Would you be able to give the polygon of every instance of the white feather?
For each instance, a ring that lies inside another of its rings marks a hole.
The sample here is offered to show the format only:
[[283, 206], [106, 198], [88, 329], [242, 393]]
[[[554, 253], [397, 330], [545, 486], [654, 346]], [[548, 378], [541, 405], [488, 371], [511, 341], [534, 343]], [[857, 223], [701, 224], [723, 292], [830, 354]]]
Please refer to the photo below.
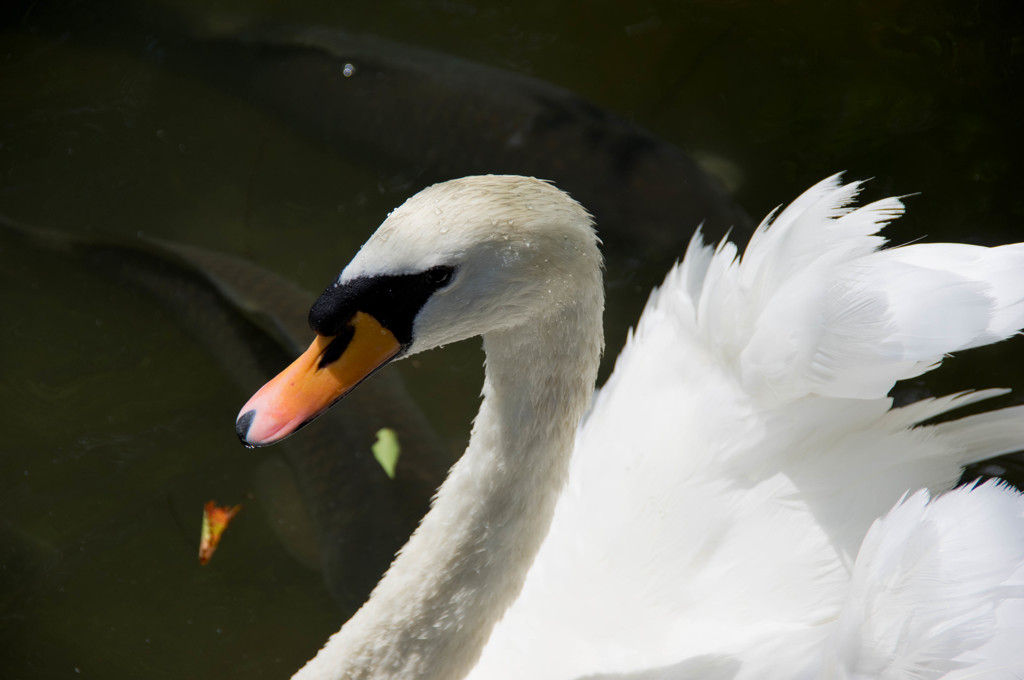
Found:
[[849, 592], [826, 646], [822, 670], [807, 677], [880, 679], [911, 678], [1021, 677], [1024, 673], [1024, 659], [1018, 647], [1024, 638], [1024, 496], [991, 481], [976, 488], [960, 488], [930, 501], [924, 489], [905, 499], [870, 527], [850, 579]]
[[[893, 410], [887, 393], [894, 383], [935, 367], [946, 353], [1003, 339], [1023, 325], [1024, 253], [1019, 245], [994, 249], [942, 244], [882, 250], [877, 230], [903, 210], [893, 198], [854, 210], [847, 207], [859, 188], [833, 178], [816, 185], [773, 219], [764, 221], [740, 259], [731, 243], [712, 250], [695, 237], [684, 260], [655, 292], [578, 434], [568, 487], [521, 595], [492, 636], [473, 678], [576, 678], [601, 673], [673, 678], [708, 677], [708, 664], [726, 669], [728, 678], [792, 677], [822, 646], [851, 595], [851, 569], [867, 529], [909, 490], [949, 490], [966, 464], [1024, 447], [1024, 406], [926, 427], [914, 426], [959, 407], [1003, 393], [995, 390], [928, 400]], [[993, 514], [1003, 530], [1023, 531], [1005, 518], [1006, 508], [979, 498], [978, 518]], [[898, 629], [907, 612], [894, 606], [888, 625]], [[998, 532], [987, 532], [978, 544], [1001, 541]], [[973, 492], [956, 492], [970, 504]]]
[[[480, 654], [471, 678], [583, 679], [952, 678], [1024, 676], [1024, 497], [995, 483], [950, 492], [966, 463], [1024, 448], [1024, 406], [925, 425], [959, 408], [1003, 393], [996, 389], [941, 397], [894, 409], [887, 393], [896, 382], [935, 368], [948, 353], [1006, 339], [1024, 326], [1024, 244], [991, 249], [945, 243], [884, 249], [880, 229], [904, 210], [895, 197], [852, 209], [859, 187], [834, 175], [761, 223], [741, 258], [729, 242], [710, 249], [696, 234], [685, 257], [652, 295], [635, 330], [571, 440], [600, 348], [598, 258], [583, 210], [547, 184], [520, 178], [468, 178], [428, 189], [394, 213], [346, 271], [341, 280], [417, 272], [450, 261], [460, 269], [454, 285], [427, 303], [417, 318], [413, 351], [481, 332], [488, 354], [484, 401], [469, 448], [440, 491], [435, 506], [364, 608], [300, 674], [304, 678], [458, 678]], [[439, 214], [453, 216], [439, 236], [433, 226]]]

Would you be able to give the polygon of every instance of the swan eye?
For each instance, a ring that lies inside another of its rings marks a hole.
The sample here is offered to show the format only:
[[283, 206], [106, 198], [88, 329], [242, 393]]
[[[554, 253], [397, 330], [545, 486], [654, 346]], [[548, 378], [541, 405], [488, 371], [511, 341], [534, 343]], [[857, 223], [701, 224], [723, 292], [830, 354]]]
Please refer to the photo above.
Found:
[[424, 272], [425, 281], [431, 286], [435, 288], [440, 288], [445, 286], [451, 281], [454, 271], [453, 267], [445, 266], [436, 266]]

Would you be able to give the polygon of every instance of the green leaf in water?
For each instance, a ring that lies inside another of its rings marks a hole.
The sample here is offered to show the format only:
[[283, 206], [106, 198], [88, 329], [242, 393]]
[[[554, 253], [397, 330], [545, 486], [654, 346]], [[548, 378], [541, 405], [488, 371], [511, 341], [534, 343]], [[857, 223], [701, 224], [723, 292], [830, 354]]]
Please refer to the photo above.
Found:
[[394, 479], [396, 467], [400, 452], [400, 448], [396, 432], [389, 428], [382, 428], [376, 432], [377, 440], [372, 447], [372, 451], [375, 458], [389, 478]]

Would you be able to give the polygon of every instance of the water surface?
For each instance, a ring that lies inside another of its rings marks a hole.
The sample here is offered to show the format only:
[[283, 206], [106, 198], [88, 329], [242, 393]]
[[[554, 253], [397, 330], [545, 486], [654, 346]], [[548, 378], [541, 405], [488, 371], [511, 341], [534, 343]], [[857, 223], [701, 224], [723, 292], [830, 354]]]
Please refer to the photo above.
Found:
[[[1013, 3], [607, 2], [586, 4], [521, 2], [506, 8], [482, 2], [179, 2], [136, 4], [165, 34], [139, 26], [114, 3], [29, 4], [5, 11], [0, 51], [0, 214], [88, 241], [133, 243], [143, 236], [194, 245], [254, 262], [314, 293], [323, 288], [385, 215], [430, 175], [421, 158], [375, 157], [372, 150], [400, 131], [366, 128], [364, 145], [345, 150], [318, 141], [254, 95], [170, 63], [182, 48], [171, 36], [183, 26], [212, 34], [252, 26], [311, 25], [379, 38], [553, 83], [651, 132], [660, 141], [691, 154], [722, 179], [738, 207], [757, 217], [828, 174], [845, 169], [855, 178], [873, 177], [869, 195], [911, 194], [909, 215], [891, 233], [895, 243], [923, 237], [990, 244], [1024, 239], [1024, 199], [1021, 191], [1022, 25]], [[71, 249], [5, 230], [0, 232], [1, 410], [6, 415], [0, 469], [0, 634], [5, 678], [283, 677], [298, 667], [349, 614], [358, 599], [319, 567], [300, 526], [289, 535], [295, 487], [287, 482], [293, 459], [275, 449], [247, 452], [236, 441], [232, 424], [240, 404], [281, 358], [279, 347], [217, 303], [174, 267], [151, 280], [135, 259]], [[459, 452], [478, 399], [481, 354], [475, 341], [397, 367], [449, 457]], [[663, 242], [684, 244], [695, 225], [687, 222], [652, 246], [609, 237], [609, 356], [614, 357], [650, 286], [679, 252], [667, 252]], [[921, 393], [1022, 384], [1019, 341], [951, 361], [941, 375], [914, 383]], [[210, 498], [246, 505], [209, 567], [197, 566], [200, 507]], [[437, 117], [436, 132], [455, 156], [461, 131]], [[426, 103], [407, 112], [423, 120], [438, 115], [439, 106]], [[333, 546], [358, 567], [360, 545]], [[379, 426], [395, 425], [382, 408]]]

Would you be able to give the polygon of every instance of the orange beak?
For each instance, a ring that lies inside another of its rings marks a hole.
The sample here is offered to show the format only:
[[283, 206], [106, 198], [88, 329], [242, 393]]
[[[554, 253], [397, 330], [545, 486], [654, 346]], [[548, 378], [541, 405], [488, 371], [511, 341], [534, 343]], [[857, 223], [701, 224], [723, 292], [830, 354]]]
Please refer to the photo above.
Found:
[[310, 347], [287, 368], [261, 388], [242, 408], [236, 422], [236, 432], [247, 446], [265, 446], [285, 438], [316, 417], [372, 373], [399, 354], [402, 348], [395, 336], [372, 316], [363, 312], [356, 312], [349, 321], [344, 332], [332, 337], [317, 335]]

